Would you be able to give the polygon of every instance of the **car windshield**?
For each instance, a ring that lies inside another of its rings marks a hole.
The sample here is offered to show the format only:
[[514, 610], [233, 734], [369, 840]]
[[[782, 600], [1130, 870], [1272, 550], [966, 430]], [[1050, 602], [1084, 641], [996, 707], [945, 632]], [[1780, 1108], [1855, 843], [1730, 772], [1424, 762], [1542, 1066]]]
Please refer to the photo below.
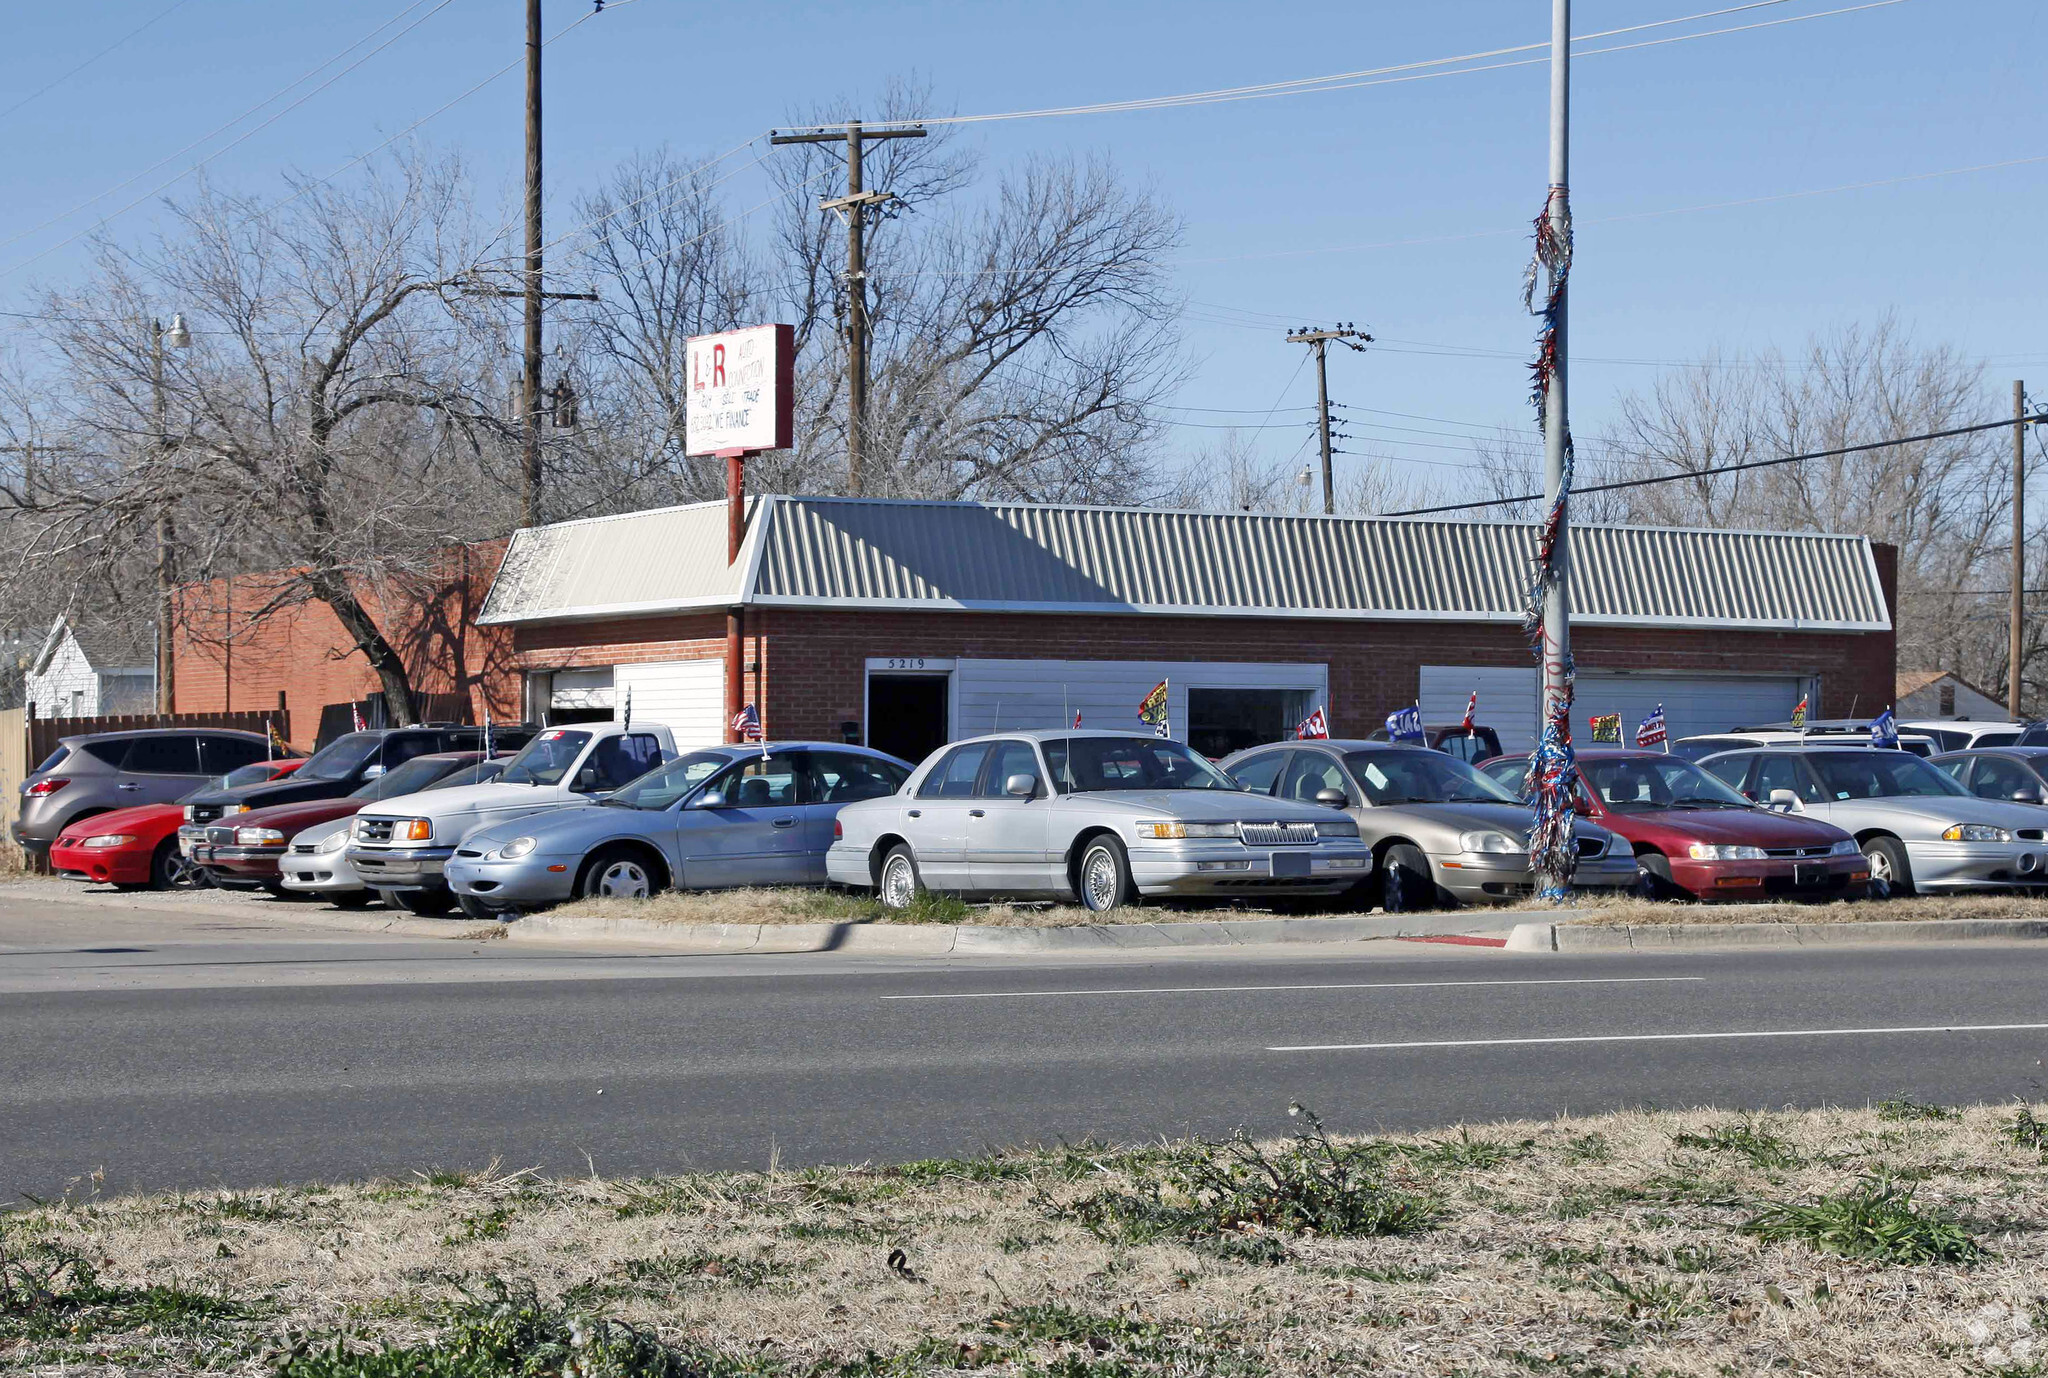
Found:
[[338, 780], [347, 778], [374, 755], [381, 741], [380, 735], [369, 732], [345, 734], [315, 753], [296, 773], [299, 778], [307, 780]]
[[508, 762], [501, 760], [481, 761], [458, 769], [426, 786], [427, 790], [437, 790], [498, 781]]
[[1170, 740], [1142, 737], [1079, 737], [1044, 741], [1043, 749], [1054, 783], [1062, 793], [1128, 790], [1161, 790], [1190, 789], [1239, 791], [1242, 787], [1186, 747]]
[[349, 797], [367, 800], [393, 798], [423, 790], [454, 768], [450, 761], [422, 755], [409, 760], [352, 791]]
[[732, 763], [733, 757], [723, 752], [697, 752], [680, 757], [631, 781], [600, 802], [604, 805], [654, 811], [665, 809], [696, 789], [724, 767]]
[[1608, 808], [1621, 812], [1643, 812], [1668, 809], [1751, 808], [1750, 802], [1681, 757], [1657, 756], [1580, 759], [1581, 772]]
[[560, 782], [591, 740], [592, 732], [550, 729], [537, 734], [509, 763], [499, 780], [507, 784], [552, 785]]
[[1389, 747], [1385, 749], [1347, 752], [1346, 764], [1372, 805], [1460, 802], [1491, 803], [1517, 803], [1521, 801], [1466, 762], [1440, 752], [1416, 748]]
[[1807, 758], [1820, 777], [1828, 798], [1843, 800], [1895, 797], [1968, 796], [1969, 792], [1944, 773], [1918, 757], [1899, 751], [1876, 749], [1814, 753]]

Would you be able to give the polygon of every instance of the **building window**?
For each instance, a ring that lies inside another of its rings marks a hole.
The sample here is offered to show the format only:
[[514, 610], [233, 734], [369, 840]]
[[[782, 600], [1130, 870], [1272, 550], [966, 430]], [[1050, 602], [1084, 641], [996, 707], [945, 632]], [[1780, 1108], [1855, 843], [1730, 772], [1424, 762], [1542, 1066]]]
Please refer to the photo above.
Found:
[[1941, 683], [1938, 696], [1939, 703], [1938, 716], [1953, 716], [1956, 711], [1956, 693], [1955, 686], [1951, 683]]

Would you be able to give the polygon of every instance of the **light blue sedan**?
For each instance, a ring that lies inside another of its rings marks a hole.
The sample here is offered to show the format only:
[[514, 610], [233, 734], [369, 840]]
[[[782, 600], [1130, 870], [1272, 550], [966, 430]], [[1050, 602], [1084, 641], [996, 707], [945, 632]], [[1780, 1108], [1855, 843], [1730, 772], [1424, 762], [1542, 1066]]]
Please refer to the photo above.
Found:
[[464, 837], [445, 866], [445, 876], [466, 915], [483, 918], [588, 897], [644, 898], [661, 890], [822, 884], [837, 815], [844, 804], [894, 794], [914, 768], [903, 760], [860, 746], [822, 742], [717, 746], [685, 754], [630, 782], [607, 797], [487, 826]]

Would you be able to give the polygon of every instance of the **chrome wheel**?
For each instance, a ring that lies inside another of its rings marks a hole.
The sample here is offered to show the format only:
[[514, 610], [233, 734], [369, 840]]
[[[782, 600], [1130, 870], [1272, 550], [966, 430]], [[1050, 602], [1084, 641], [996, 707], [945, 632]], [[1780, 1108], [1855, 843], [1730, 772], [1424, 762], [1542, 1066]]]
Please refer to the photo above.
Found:
[[598, 872], [590, 891], [596, 896], [610, 898], [645, 899], [652, 893], [652, 884], [646, 868], [635, 859], [621, 858], [612, 861]]
[[913, 860], [907, 851], [900, 849], [891, 853], [883, 863], [879, 888], [880, 899], [885, 908], [896, 910], [908, 909], [914, 900], [919, 886]]
[[1097, 844], [1084, 857], [1081, 868], [1081, 888], [1083, 903], [1091, 911], [1102, 912], [1116, 907], [1121, 902], [1122, 879], [1118, 859], [1108, 847]]
[[1888, 885], [1893, 881], [1894, 876], [1889, 855], [1881, 849], [1874, 849], [1865, 853], [1871, 872], [1871, 877], [1874, 882], [1881, 882]]

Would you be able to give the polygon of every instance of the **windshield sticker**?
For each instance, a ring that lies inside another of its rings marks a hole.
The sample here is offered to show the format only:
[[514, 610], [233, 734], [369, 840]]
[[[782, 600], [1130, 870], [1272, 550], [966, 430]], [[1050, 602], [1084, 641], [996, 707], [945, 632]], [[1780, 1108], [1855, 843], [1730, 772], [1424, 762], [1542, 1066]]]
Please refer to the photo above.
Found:
[[541, 734], [540, 740], [545, 741], [557, 740], [566, 735], [562, 730], [553, 730]]

